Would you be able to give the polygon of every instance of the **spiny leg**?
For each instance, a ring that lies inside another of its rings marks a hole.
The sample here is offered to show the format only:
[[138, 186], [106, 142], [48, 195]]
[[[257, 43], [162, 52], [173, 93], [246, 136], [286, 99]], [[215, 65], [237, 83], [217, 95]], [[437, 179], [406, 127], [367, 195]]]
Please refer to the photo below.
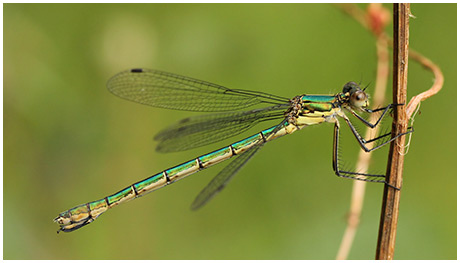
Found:
[[[345, 114], [342, 117], [350, 128], [353, 134], [357, 140], [363, 150], [367, 152], [370, 152], [380, 148], [395, 140], [395, 139], [399, 137], [407, 134], [413, 132], [413, 128], [411, 127], [409, 131], [399, 134], [391, 139], [371, 148], [366, 147], [366, 144], [377, 140], [385, 137], [391, 135], [391, 133], [388, 133], [369, 140], [365, 140], [359, 133]], [[339, 121], [337, 120], [336, 124]]]
[[[339, 146], [339, 135], [340, 125], [338, 119], [336, 119], [334, 127], [333, 150], [333, 169], [337, 176], [345, 178], [370, 182], [375, 182], [384, 183], [389, 186], [393, 188], [397, 188], [389, 184], [385, 180], [385, 175], [370, 174], [364, 173], [353, 172], [341, 170], [339, 166], [338, 152]], [[391, 135], [389, 134], [380, 136], [379, 137]], [[375, 140], [376, 138], [372, 139]]]
[[373, 110], [369, 109], [362, 109], [366, 112], [369, 113], [373, 113], [378, 112], [383, 110], [383, 112], [379, 117], [377, 121], [373, 124], [366, 120], [350, 108], [350, 112], [363, 123], [367, 126], [371, 128], [375, 128], [380, 122], [389, 110], [394, 108], [396, 106], [401, 106], [405, 104], [390, 104], [385, 107], [374, 109]]

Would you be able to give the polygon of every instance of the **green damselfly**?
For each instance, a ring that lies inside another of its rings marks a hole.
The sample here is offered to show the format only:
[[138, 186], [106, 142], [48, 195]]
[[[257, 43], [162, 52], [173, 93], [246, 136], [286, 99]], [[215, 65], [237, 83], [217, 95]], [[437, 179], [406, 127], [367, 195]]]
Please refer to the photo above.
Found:
[[[118, 192], [99, 200], [80, 205], [61, 213], [53, 220], [60, 225], [60, 231], [71, 232], [92, 222], [99, 216], [110, 208], [146, 194], [213, 165], [236, 156], [234, 160], [220, 172], [198, 195], [192, 205], [192, 209], [197, 209], [207, 202], [224, 187], [237, 172], [265, 143], [308, 126], [328, 122], [334, 124], [333, 169], [337, 176], [365, 181], [385, 183], [385, 175], [371, 174], [347, 171], [340, 169], [338, 155], [340, 126], [338, 117], [344, 119], [363, 150], [369, 152], [379, 148], [405, 133], [393, 137], [388, 133], [366, 141], [359, 133], [345, 113], [349, 112], [368, 127], [375, 128], [394, 105], [390, 104], [385, 107], [372, 110], [368, 108], [368, 95], [354, 82], [346, 83], [341, 92], [334, 95], [300, 95], [290, 99], [260, 92], [232, 89], [191, 78], [155, 70], [141, 69], [131, 69], [120, 73], [112, 77], [107, 84], [109, 91], [122, 98], [151, 106], [171, 109], [204, 112], [220, 112], [201, 116], [187, 118], [161, 132], [154, 138], [160, 142], [157, 149], [160, 153], [186, 150], [213, 143], [240, 134], [260, 122], [271, 120], [280, 120], [279, 124], [232, 144], [173, 167], [133, 184]], [[382, 112], [376, 122], [372, 124], [359, 115], [356, 111], [369, 113]], [[367, 144], [385, 138], [383, 142], [368, 149]], [[265, 105], [265, 107], [249, 110], [241, 110], [255, 105]]]

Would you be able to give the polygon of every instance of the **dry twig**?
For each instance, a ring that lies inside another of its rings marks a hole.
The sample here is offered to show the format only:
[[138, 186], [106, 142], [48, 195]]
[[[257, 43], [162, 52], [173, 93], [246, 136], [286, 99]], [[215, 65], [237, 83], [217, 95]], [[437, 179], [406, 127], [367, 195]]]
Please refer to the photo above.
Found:
[[[409, 57], [409, 26], [410, 4], [394, 4], [394, 31], [393, 76], [393, 104], [404, 104], [395, 108], [392, 132], [392, 136], [398, 135], [407, 131], [408, 119], [405, 109], [407, 85], [408, 57]], [[381, 218], [376, 255], [376, 259], [393, 259], [395, 246], [397, 224], [399, 213], [399, 205], [401, 190], [386, 186], [385, 185], [382, 207]], [[405, 136], [400, 136], [391, 143], [388, 164], [386, 181], [390, 184], [400, 189], [402, 185], [402, 175], [404, 159], [404, 153]]]

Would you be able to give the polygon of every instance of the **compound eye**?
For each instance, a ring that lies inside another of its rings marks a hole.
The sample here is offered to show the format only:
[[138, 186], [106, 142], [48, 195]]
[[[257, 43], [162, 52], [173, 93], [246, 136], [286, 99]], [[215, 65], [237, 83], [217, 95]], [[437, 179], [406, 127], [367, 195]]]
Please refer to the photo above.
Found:
[[361, 107], [366, 106], [367, 98], [366, 94], [362, 91], [356, 91], [352, 96], [352, 104], [357, 107]]

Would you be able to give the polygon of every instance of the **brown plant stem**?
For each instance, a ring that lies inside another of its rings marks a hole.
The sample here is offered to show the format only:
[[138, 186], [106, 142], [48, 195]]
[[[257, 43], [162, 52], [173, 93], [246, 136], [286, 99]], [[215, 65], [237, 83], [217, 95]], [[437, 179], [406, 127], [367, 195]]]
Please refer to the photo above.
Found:
[[[393, 84], [393, 104], [404, 104], [395, 108], [392, 132], [393, 137], [407, 131], [408, 119], [405, 108], [407, 85], [407, 77], [409, 50], [409, 26], [410, 4], [394, 4], [394, 23]], [[397, 223], [399, 214], [400, 190], [385, 185], [382, 207], [380, 228], [377, 246], [376, 259], [393, 259], [395, 246]], [[389, 184], [397, 188], [401, 188], [402, 184], [402, 175], [404, 159], [404, 153], [405, 136], [400, 136], [391, 143], [387, 171], [387, 175], [386, 179]]]

